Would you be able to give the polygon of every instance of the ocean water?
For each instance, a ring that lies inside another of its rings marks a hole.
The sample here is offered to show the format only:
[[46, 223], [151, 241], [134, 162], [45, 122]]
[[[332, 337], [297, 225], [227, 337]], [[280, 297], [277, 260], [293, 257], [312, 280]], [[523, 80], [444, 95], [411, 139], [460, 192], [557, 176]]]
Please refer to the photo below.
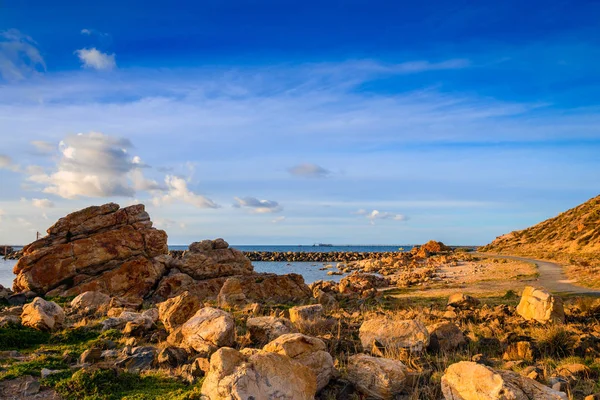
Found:
[[[231, 247], [243, 251], [298, 252], [319, 252], [342, 251], [367, 252], [382, 252], [397, 251], [401, 248], [405, 251], [412, 249], [413, 245], [384, 246], [352, 245], [338, 245], [330, 247], [303, 245], [305, 246], [291, 245], [231, 245]], [[301, 274], [304, 278], [306, 283], [311, 283], [318, 280], [330, 280], [338, 282], [343, 276], [331, 276], [327, 275], [328, 270], [319, 270], [328, 263], [297, 262], [252, 262], [256, 272], [265, 272], [281, 274], [292, 273], [296, 273]], [[7, 287], [12, 287], [12, 283], [15, 276], [12, 271], [16, 261], [14, 260], [5, 260], [0, 258], [0, 285]], [[170, 250], [187, 250], [188, 245], [174, 245], [169, 247]], [[335, 266], [336, 263], [330, 263]]]

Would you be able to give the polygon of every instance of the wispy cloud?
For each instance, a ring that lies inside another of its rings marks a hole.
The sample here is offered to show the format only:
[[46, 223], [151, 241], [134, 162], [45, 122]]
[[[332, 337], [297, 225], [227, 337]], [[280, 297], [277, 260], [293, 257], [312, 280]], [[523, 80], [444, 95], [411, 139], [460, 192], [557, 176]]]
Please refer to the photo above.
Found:
[[22, 80], [40, 70], [45, 70], [46, 67], [45, 62], [37, 46], [37, 43], [30, 37], [15, 29], [11, 29], [6, 31], [0, 32], [0, 76], [6, 80], [13, 81]]
[[407, 220], [407, 217], [401, 214], [396, 214], [388, 212], [376, 210], [368, 211], [364, 209], [359, 210], [352, 213], [356, 215], [364, 216], [369, 220], [371, 224], [375, 224], [375, 220], [386, 220], [403, 221]]
[[99, 70], [111, 70], [116, 68], [115, 54], [110, 54], [104, 53], [100, 51], [95, 48], [83, 48], [75, 51], [81, 62], [83, 67], [88, 68]]
[[57, 150], [57, 148], [56, 144], [45, 141], [37, 140], [39, 141], [32, 141], [31, 144], [35, 147], [38, 152], [44, 154], [48, 154], [52, 153]]
[[292, 167], [288, 169], [289, 173], [295, 176], [313, 178], [322, 178], [328, 176], [331, 172], [318, 165], [309, 163], [303, 163]]
[[175, 176], [167, 175], [165, 181], [167, 188], [167, 192], [163, 195], [154, 197], [152, 201], [155, 206], [159, 206], [167, 204], [178, 203], [176, 202], [186, 203], [198, 208], [219, 208], [220, 206], [210, 199], [202, 195], [197, 194], [191, 191], [188, 187], [185, 179]]
[[48, 199], [44, 198], [44, 199], [33, 198], [31, 201], [33, 206], [37, 208], [52, 208], [55, 206], [53, 202]]
[[285, 216], [279, 216], [275, 218], [272, 221], [272, 223], [279, 223], [283, 222], [286, 218]]
[[282, 211], [282, 207], [280, 206], [278, 202], [270, 200], [260, 200], [256, 198], [252, 197], [246, 197], [242, 198], [236, 197], [234, 198], [235, 202], [234, 207], [239, 208], [245, 207], [246, 208], [250, 208], [252, 213], [262, 214], [267, 213], [274, 213]]

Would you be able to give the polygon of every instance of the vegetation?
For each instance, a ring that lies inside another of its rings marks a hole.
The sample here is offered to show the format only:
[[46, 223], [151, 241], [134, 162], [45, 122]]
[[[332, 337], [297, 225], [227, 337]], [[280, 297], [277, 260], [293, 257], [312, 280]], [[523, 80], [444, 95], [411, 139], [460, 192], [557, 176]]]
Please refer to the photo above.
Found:
[[190, 400], [201, 399], [200, 391], [201, 383], [192, 386], [181, 383], [173, 379], [164, 377], [157, 374], [140, 376], [132, 373], [119, 373], [112, 369], [102, 370], [90, 370], [82, 369], [68, 378], [53, 382], [47, 381], [54, 386], [55, 390], [67, 400], [149, 400], [153, 399], [162, 400]]

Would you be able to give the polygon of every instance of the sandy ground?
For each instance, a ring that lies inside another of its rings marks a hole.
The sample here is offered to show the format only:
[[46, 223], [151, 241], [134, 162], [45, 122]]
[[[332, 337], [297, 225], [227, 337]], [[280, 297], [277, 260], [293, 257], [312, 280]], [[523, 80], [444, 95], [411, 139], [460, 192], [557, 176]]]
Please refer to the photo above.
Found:
[[492, 297], [504, 295], [509, 289], [518, 293], [527, 285], [537, 282], [537, 268], [534, 263], [510, 260], [482, 259], [477, 261], [461, 261], [456, 266], [445, 264], [438, 268], [436, 276], [432, 282], [412, 287], [400, 289], [391, 289], [390, 293], [394, 297], [445, 297], [457, 292], [461, 292], [482, 297]]

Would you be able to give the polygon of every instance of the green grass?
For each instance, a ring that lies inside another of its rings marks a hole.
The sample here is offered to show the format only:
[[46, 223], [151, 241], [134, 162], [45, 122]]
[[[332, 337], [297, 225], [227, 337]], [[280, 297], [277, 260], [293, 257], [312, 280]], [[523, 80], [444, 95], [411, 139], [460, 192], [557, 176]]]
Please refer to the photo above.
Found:
[[155, 399], [160, 400], [190, 400], [201, 399], [200, 392], [201, 383], [194, 385], [187, 385], [176, 380], [158, 375], [147, 375], [143, 376], [127, 373], [118, 373], [113, 370], [96, 370], [92, 371], [80, 370], [68, 378], [53, 382], [54, 389], [67, 400], [145, 400]]
[[0, 351], [11, 350], [20, 350], [33, 348], [49, 341], [51, 335], [49, 333], [40, 331], [20, 325], [10, 325], [6, 327], [0, 328]]
[[30, 375], [39, 376], [43, 368], [51, 369], [65, 369], [69, 367], [59, 358], [55, 356], [43, 355], [30, 361], [15, 363], [6, 367], [6, 369], [0, 371], [0, 381], [10, 379], [14, 379], [26, 375]]

